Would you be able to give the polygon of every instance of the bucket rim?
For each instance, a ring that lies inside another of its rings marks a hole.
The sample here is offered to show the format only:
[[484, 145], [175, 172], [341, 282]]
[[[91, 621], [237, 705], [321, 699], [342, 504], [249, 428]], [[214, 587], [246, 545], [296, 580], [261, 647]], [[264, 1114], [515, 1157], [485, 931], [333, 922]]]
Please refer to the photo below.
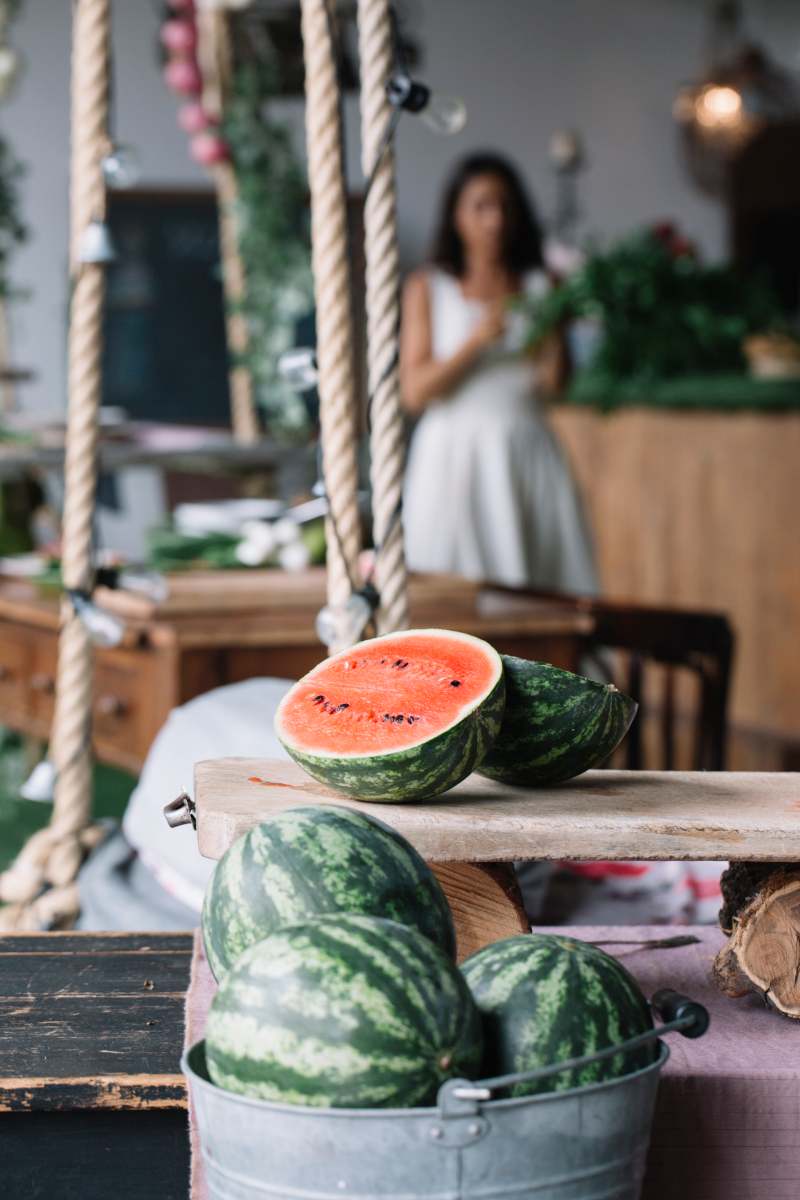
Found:
[[[222, 1088], [197, 1072], [190, 1060], [201, 1054], [205, 1062], [205, 1038], [186, 1048], [181, 1056], [180, 1067], [191, 1087], [223, 1097], [230, 1102], [268, 1112], [328, 1119], [406, 1117], [429, 1119], [440, 1113], [439, 1106], [392, 1108], [341, 1108], [292, 1105], [251, 1097]], [[479, 1109], [497, 1112], [532, 1104], [563, 1101], [626, 1085], [653, 1073], [658, 1074], [671, 1055], [669, 1046], [659, 1038], [656, 1043], [660, 1052], [653, 1062], [638, 1070], [616, 1078], [560, 1091], [548, 1092], [534, 1095], [477, 1102]]]

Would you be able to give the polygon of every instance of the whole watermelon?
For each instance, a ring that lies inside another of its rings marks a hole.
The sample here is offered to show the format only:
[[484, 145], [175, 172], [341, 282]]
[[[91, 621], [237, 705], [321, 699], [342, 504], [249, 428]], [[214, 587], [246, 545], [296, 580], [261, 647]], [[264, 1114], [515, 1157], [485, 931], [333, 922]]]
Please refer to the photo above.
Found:
[[638, 704], [613, 685], [600, 683], [545, 663], [503, 656], [506, 691], [506, 708], [498, 736], [477, 769], [478, 773], [514, 786], [542, 786], [566, 781], [604, 762], [612, 753], [627, 732], [636, 714]]
[[205, 894], [201, 920], [206, 956], [218, 981], [247, 947], [284, 926], [327, 913], [352, 912], [385, 917], [415, 927], [439, 946], [448, 957], [455, 958], [455, 931], [449, 905], [435, 876], [411, 844], [389, 826], [367, 814], [338, 805], [293, 808], [262, 822], [237, 840], [219, 860]]
[[460, 971], [430, 940], [414, 930], [382, 918], [339, 914], [284, 928], [246, 951], [227, 974], [212, 1003], [206, 1031], [206, 1058], [211, 1079], [221, 1088], [266, 1100], [315, 1107], [410, 1107], [434, 1102], [439, 1085], [450, 1077], [475, 1075], [482, 1057], [481, 1020]]
[[[460, 967], [484, 1020], [485, 1057], [481, 1074], [488, 1077], [522, 1072], [593, 1053], [652, 1029], [651, 1011], [636, 981], [620, 962], [596, 947], [573, 938], [546, 934], [519, 935], [487, 946], [466, 960]], [[638, 1049], [536, 1081], [512, 1086], [511, 1095], [520, 1096], [570, 1089], [611, 1079], [642, 1069], [653, 1061], [655, 1042]]]

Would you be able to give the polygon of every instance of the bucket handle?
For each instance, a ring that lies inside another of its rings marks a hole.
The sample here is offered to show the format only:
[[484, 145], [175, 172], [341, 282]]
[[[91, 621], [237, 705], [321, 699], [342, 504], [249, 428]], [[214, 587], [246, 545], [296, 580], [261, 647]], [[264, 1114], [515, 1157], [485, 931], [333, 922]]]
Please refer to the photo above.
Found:
[[688, 997], [671, 989], [661, 989], [652, 996], [651, 1007], [663, 1023], [651, 1030], [599, 1051], [528, 1071], [489, 1078], [472, 1083], [454, 1080], [444, 1084], [440, 1092], [440, 1103], [443, 1092], [447, 1092], [449, 1097], [458, 1101], [489, 1101], [494, 1093], [518, 1084], [537, 1081], [562, 1072], [579, 1068], [615, 1056], [621, 1052], [636, 1049], [671, 1032], [678, 1032], [688, 1038], [697, 1038], [706, 1033], [711, 1019], [706, 1008]]

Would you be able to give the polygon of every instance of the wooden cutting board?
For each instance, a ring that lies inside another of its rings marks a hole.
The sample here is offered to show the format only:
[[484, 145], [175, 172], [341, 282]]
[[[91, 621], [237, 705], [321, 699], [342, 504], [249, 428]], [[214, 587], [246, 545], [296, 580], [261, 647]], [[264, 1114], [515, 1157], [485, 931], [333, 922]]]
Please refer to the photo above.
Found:
[[516, 789], [474, 775], [436, 800], [406, 804], [364, 803], [337, 795], [311, 779], [298, 765], [283, 760], [227, 758], [196, 763], [195, 796], [199, 850], [205, 857], [218, 858], [237, 837], [259, 821], [285, 809], [304, 804], [341, 804], [361, 808], [398, 829], [429, 862], [509, 862], [515, 860], [666, 859], [800, 861], [800, 776], [786, 773], [672, 772], [591, 771], [568, 783], [545, 789]]

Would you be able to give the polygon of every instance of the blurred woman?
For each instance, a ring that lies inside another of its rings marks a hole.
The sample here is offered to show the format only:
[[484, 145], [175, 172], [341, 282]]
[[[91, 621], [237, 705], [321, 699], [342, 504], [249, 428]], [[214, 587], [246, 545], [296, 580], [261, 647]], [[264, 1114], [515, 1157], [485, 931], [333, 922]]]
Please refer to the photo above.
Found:
[[543, 267], [540, 229], [517, 172], [507, 161], [493, 154], [475, 154], [460, 162], [446, 187], [431, 262], [411, 275], [404, 290], [400, 364], [403, 405], [418, 420], [411, 446], [404, 497], [404, 524], [408, 564], [412, 570], [447, 572], [509, 584], [591, 593], [597, 590], [592, 548], [575, 485], [542, 409], [541, 397], [561, 385], [564, 365], [560, 342], [535, 358], [525, 350], [526, 317], [511, 303], [516, 297], [533, 303], [552, 286]]

